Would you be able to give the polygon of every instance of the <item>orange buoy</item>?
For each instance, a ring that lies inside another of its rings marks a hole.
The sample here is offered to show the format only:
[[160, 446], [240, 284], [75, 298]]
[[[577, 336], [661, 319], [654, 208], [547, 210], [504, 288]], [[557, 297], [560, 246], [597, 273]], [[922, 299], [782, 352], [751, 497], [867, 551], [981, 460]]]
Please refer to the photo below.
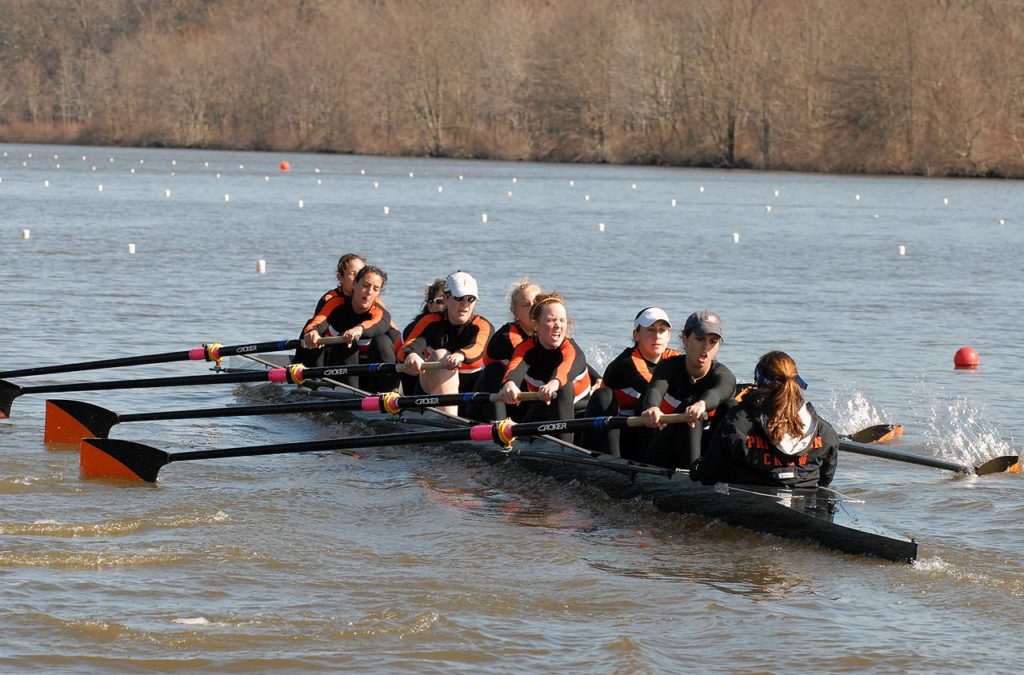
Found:
[[286, 160], [282, 161], [279, 165], [280, 171], [285, 172], [290, 171], [291, 167], [291, 163]]
[[976, 369], [979, 365], [979, 356], [976, 350], [969, 346], [964, 346], [957, 351], [954, 357], [954, 365], [956, 369]]

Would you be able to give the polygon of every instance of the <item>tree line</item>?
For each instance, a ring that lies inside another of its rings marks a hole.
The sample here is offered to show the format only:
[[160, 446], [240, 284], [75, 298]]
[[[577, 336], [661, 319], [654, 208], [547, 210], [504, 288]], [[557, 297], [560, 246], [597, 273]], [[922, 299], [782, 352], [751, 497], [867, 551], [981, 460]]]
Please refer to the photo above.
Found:
[[1024, 4], [1016, 0], [286, 0], [1, 0], [0, 10], [0, 140], [384, 154], [908, 174], [1024, 176]]

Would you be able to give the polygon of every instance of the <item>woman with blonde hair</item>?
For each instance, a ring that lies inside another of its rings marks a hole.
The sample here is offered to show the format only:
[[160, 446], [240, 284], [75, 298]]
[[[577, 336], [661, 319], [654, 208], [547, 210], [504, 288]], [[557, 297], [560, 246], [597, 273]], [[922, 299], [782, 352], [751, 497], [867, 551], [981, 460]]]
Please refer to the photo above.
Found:
[[810, 403], [804, 400], [803, 391], [807, 386], [798, 373], [795, 361], [785, 352], [773, 351], [761, 357], [754, 371], [755, 389], [744, 396], [743, 400], [730, 410], [713, 436], [705, 455], [691, 466], [690, 479], [707, 484], [722, 482], [804, 488], [829, 485], [836, 469], [839, 443], [837, 434], [830, 424], [819, 417]]

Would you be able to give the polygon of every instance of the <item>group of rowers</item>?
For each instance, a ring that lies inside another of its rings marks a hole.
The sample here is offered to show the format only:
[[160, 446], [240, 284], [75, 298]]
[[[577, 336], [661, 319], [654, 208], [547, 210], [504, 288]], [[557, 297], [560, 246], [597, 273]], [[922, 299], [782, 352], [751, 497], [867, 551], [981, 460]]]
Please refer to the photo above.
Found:
[[[351, 252], [340, 257], [337, 268], [338, 286], [322, 296], [301, 334], [302, 345], [293, 359], [306, 365], [352, 365], [360, 362], [401, 363], [402, 375], [377, 375], [345, 383], [378, 392], [400, 390], [407, 394], [447, 394], [476, 391], [500, 394], [500, 403], [451, 406], [445, 412], [483, 421], [509, 417], [518, 422], [605, 416], [640, 416], [644, 426], [564, 435], [563, 440], [615, 456], [666, 467], [689, 469], [691, 479], [710, 485], [718, 481], [794, 487], [829, 485], [837, 465], [838, 437], [831, 425], [819, 416], [802, 395], [806, 387], [793, 359], [782, 351], [768, 352], [756, 363], [753, 386], [738, 388], [736, 376], [716, 358], [725, 336], [721, 318], [711, 310], [698, 310], [687, 317], [681, 333], [682, 353], [669, 348], [672, 326], [668, 313], [657, 307], [645, 307], [634, 316], [632, 343], [610, 362], [602, 376], [588, 365], [583, 351], [569, 334], [570, 322], [564, 297], [558, 292], [546, 292], [525, 278], [509, 291], [511, 320], [495, 331], [492, 323], [477, 313], [478, 284], [472, 275], [459, 270], [427, 286], [421, 311], [400, 333], [380, 298], [388, 277], [383, 270]], [[666, 424], [668, 414], [682, 415], [682, 423]], [[535, 392], [536, 400], [522, 401], [523, 391]], [[341, 336], [327, 346], [323, 338]]]

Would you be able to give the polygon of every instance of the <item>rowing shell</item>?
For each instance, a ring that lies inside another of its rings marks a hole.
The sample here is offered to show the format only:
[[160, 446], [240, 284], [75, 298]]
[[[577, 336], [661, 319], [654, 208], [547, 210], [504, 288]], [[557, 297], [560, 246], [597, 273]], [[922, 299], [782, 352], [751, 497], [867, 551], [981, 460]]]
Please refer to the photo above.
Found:
[[[828, 548], [848, 553], [874, 556], [892, 561], [911, 562], [917, 558], [917, 542], [893, 532], [856, 513], [851, 504], [839, 494], [827, 488], [791, 489], [721, 483], [710, 487], [691, 481], [686, 470], [678, 469], [666, 476], [636, 471], [640, 467], [652, 467], [579, 447], [552, 437], [522, 439], [512, 448], [481, 444], [451, 443], [451, 448], [476, 454], [490, 461], [522, 460], [523, 465], [536, 472], [551, 476], [563, 482], [576, 481], [599, 488], [611, 497], [625, 499], [641, 498], [668, 512], [699, 515], [751, 530], [793, 539], [810, 540]], [[431, 409], [420, 411], [402, 411], [398, 417], [359, 413], [360, 418], [375, 424], [400, 423], [443, 427], [468, 426], [475, 422]], [[305, 394], [334, 397], [365, 396], [365, 392], [328, 380], [328, 384], [344, 391], [295, 389]], [[264, 366], [279, 366], [276, 359], [245, 356]]]

